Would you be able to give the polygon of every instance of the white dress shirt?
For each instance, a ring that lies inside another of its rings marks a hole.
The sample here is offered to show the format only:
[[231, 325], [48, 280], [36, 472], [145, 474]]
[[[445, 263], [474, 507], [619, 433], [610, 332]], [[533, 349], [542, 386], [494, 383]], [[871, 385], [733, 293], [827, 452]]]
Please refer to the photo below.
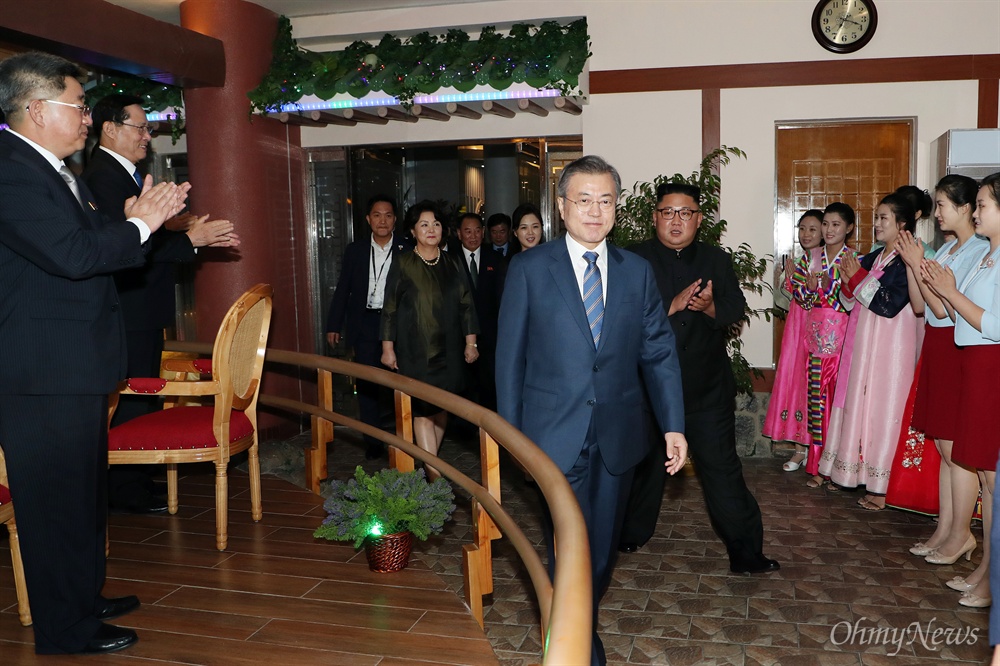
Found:
[[390, 237], [384, 248], [379, 245], [372, 236], [370, 240], [371, 247], [368, 286], [368, 296], [366, 305], [368, 309], [383, 309], [385, 290], [389, 268], [392, 262], [392, 249], [394, 236]]
[[[65, 166], [65, 162], [57, 157], [50, 151], [8, 127], [7, 131], [24, 141], [37, 152], [58, 172]], [[139, 218], [135, 217], [130, 217], [127, 221], [135, 225], [140, 234], [140, 242], [145, 243], [151, 234], [149, 227]]]

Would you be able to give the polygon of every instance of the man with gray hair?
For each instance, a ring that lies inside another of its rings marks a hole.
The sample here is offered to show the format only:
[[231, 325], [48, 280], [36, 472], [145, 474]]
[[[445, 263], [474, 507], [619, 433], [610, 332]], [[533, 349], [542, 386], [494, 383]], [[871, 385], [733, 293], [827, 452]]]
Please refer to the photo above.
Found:
[[[557, 205], [568, 232], [564, 238], [515, 255], [511, 261], [500, 310], [496, 368], [498, 412], [545, 451], [566, 476], [581, 507], [587, 526], [593, 572], [593, 621], [592, 664], [606, 664], [605, 650], [596, 632], [599, 602], [611, 579], [625, 506], [635, 466], [645, 457], [644, 384], [665, 440], [666, 471], [672, 475], [683, 468], [687, 453], [680, 371], [672, 332], [648, 262], [605, 241], [614, 223], [620, 180], [617, 170], [598, 156], [586, 156], [565, 167], [559, 181]], [[555, 552], [551, 523], [545, 522], [550, 571], [554, 571]]]
[[0, 62], [0, 105], [10, 129], [0, 132], [0, 318], [0, 441], [5, 454], [11, 491], [17, 503], [17, 521], [32, 616], [36, 653], [112, 652], [136, 642], [136, 632], [104, 622], [139, 607], [136, 596], [108, 599], [101, 595], [105, 574], [107, 439], [107, 397], [125, 375], [124, 325], [111, 272], [144, 263], [143, 242], [182, 207], [188, 187], [163, 183], [154, 187], [148, 176], [140, 195], [125, 202], [129, 224], [108, 225], [85, 184], [78, 180], [63, 160], [83, 148], [91, 121], [77, 67], [62, 58], [36, 52], [19, 54]]

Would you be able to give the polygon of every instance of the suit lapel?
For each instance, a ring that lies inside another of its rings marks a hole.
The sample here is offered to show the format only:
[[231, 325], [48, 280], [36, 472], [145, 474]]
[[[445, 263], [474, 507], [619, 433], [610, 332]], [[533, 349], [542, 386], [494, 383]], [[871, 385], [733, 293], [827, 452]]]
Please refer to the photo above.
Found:
[[99, 222], [99, 217], [96, 211], [96, 207], [93, 203], [93, 196], [83, 183], [81, 178], [77, 177], [77, 183], [81, 193], [81, 197], [90, 210], [88, 215], [77, 200], [69, 186], [62, 177], [41, 154], [18, 137], [6, 132], [0, 132], [0, 137], [12, 147], [12, 158], [23, 163], [37, 171], [44, 178], [48, 179], [50, 183], [64, 200], [64, 209], [75, 211], [77, 220], [86, 228], [95, 228]]
[[556, 246], [549, 269], [555, 283], [566, 304], [569, 313], [587, 339], [593, 346], [593, 338], [571, 260], [564, 240], [554, 241]]
[[608, 244], [608, 275], [603, 277], [606, 283], [605, 313], [602, 328], [600, 343], [598, 351], [602, 349], [612, 333], [617, 317], [619, 308], [625, 289], [625, 277], [622, 267], [623, 257], [619, 249]]

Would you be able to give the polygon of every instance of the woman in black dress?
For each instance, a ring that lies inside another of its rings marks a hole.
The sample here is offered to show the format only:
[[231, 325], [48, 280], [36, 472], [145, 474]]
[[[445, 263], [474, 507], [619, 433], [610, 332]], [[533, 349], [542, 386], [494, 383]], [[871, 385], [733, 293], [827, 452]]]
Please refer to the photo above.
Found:
[[[457, 394], [463, 389], [464, 363], [472, 363], [479, 357], [476, 342], [477, 320], [469, 284], [457, 260], [440, 249], [443, 227], [433, 201], [423, 201], [407, 210], [406, 221], [416, 243], [415, 250], [400, 255], [391, 265], [387, 279], [381, 326], [383, 352], [381, 362], [404, 375]], [[417, 445], [435, 455], [440, 449], [448, 414], [437, 406], [415, 399], [412, 403], [414, 433]], [[427, 468], [428, 478], [432, 480], [439, 475], [434, 469]]]

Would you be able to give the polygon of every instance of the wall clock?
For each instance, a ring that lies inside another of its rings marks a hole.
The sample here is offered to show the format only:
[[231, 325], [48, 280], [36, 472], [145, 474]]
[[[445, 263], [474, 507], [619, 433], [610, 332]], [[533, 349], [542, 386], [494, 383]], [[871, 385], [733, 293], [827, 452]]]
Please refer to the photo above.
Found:
[[872, 38], [877, 28], [877, 11], [873, 0], [820, 0], [817, 4], [812, 16], [812, 29], [814, 36], [821, 46], [834, 53], [852, 53], [864, 47]]

